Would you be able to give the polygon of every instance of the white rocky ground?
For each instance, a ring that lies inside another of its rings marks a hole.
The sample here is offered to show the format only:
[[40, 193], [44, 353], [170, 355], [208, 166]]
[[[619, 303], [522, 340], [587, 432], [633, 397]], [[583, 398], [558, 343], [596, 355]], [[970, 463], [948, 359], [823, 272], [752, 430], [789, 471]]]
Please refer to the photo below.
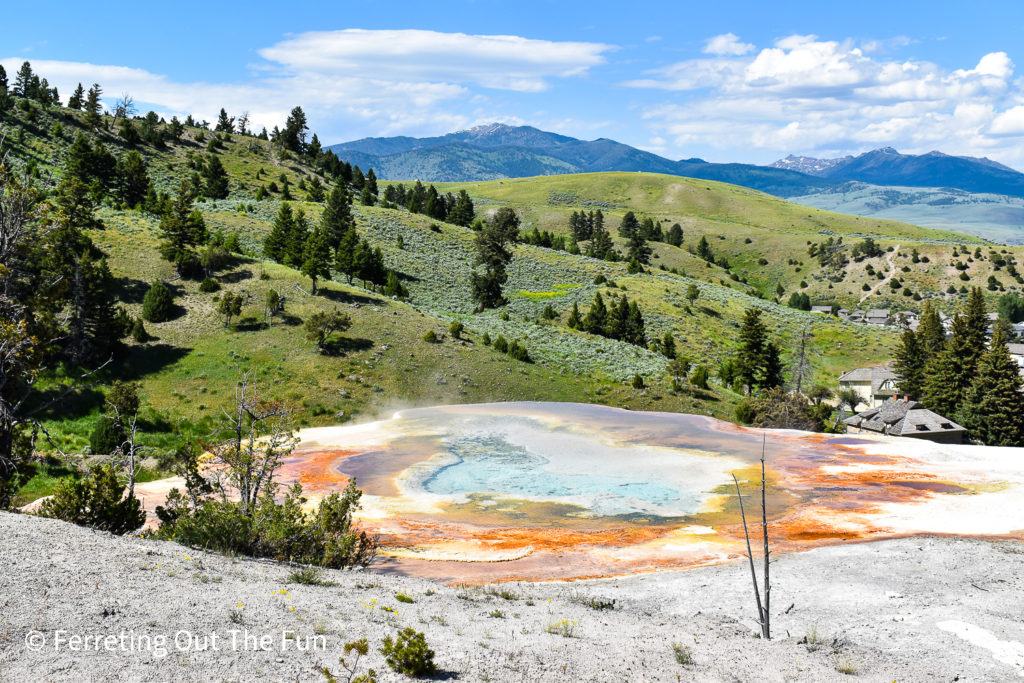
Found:
[[[743, 681], [1008, 681], [1024, 677], [1024, 543], [947, 538], [913, 538], [826, 548], [780, 557], [773, 565], [774, 640], [754, 637], [749, 570], [745, 564], [587, 582], [501, 585], [515, 600], [488, 593], [492, 587], [462, 588], [370, 572], [324, 572], [330, 586], [289, 584], [292, 567], [198, 552], [170, 543], [115, 537], [51, 520], [0, 512], [0, 681], [114, 680], [324, 680], [317, 668], [326, 664], [338, 675], [339, 643], [366, 636], [374, 647], [366, 662], [385, 680], [399, 680], [376, 650], [382, 638], [407, 625], [424, 632], [436, 655], [440, 678], [474, 681], [674, 681], [678, 680]], [[694, 664], [685, 667], [674, 660], [673, 642], [689, 648]], [[298, 646], [321, 633], [327, 648], [303, 653]], [[217, 650], [191, 651], [190, 638], [214, 644]], [[614, 609], [594, 609], [585, 602], [615, 600]], [[564, 620], [572, 637], [547, 632]], [[269, 638], [262, 650], [243, 633]], [[167, 656], [158, 656], [158, 636], [165, 636]], [[416, 600], [410, 605], [394, 599], [400, 591]], [[800, 642], [815, 631], [819, 645]], [[94, 638], [88, 644], [71, 642], [73, 636]], [[95, 636], [115, 636], [97, 646]]]

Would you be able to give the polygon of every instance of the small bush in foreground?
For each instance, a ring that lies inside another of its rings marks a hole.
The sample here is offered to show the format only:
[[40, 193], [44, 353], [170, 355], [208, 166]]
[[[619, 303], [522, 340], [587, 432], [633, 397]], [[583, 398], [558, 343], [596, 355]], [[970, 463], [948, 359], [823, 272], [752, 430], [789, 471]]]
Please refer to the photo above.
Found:
[[694, 664], [692, 653], [690, 648], [679, 643], [673, 643], [672, 647], [675, 660], [679, 664], [683, 666], [690, 666]]
[[[366, 655], [369, 650], [368, 640], [362, 639], [344, 644], [344, 651], [345, 657], [355, 653], [350, 662], [344, 657], [339, 658], [339, 663], [347, 672], [347, 676], [343, 678], [348, 683], [377, 683], [376, 670], [370, 669], [364, 674], [356, 675], [360, 658]], [[321, 672], [329, 683], [339, 683], [340, 679], [335, 677], [327, 667], [322, 667]]]
[[145, 523], [145, 513], [135, 496], [123, 498], [124, 486], [118, 479], [113, 465], [94, 465], [87, 476], [77, 480], [64, 479], [58, 484], [53, 496], [45, 501], [40, 508], [40, 515], [121, 535], [139, 528]]
[[396, 672], [415, 677], [430, 675], [436, 672], [436, 666], [434, 662], [434, 651], [428, 647], [424, 634], [416, 631], [409, 626], [399, 632], [395, 641], [389, 636], [383, 639], [380, 651], [389, 667]]
[[577, 622], [564, 619], [554, 622], [549, 623], [546, 628], [546, 632], [552, 634], [559, 635], [566, 638], [570, 638], [574, 636], [577, 625]]
[[210, 293], [218, 291], [220, 288], [218, 281], [207, 276], [199, 285], [199, 291], [205, 293]]
[[324, 578], [322, 570], [310, 567], [305, 567], [292, 572], [288, 578], [288, 582], [305, 585], [329, 586], [334, 584]]

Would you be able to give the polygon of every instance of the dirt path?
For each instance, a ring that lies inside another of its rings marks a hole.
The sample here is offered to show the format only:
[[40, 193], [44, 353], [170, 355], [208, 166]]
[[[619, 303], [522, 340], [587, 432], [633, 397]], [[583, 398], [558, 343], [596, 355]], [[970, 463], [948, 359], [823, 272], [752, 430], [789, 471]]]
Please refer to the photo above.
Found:
[[898, 254], [901, 245], [897, 244], [892, 251], [887, 254], [886, 259], [888, 267], [888, 274], [877, 286], [877, 287], [864, 294], [858, 302], [862, 303], [870, 296], [877, 293], [878, 290], [889, 282], [895, 273], [895, 268], [893, 262], [894, 257]]

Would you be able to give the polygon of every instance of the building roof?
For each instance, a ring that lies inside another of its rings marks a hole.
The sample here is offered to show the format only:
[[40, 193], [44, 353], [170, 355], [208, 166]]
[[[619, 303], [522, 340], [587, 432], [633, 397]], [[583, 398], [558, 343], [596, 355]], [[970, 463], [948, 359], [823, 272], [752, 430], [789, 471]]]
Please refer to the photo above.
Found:
[[832, 308], [831, 306], [811, 306], [811, 312], [831, 314]]
[[938, 433], [963, 432], [967, 430], [958, 424], [925, 408], [915, 401], [896, 397], [888, 400], [880, 406], [865, 411], [844, 420], [847, 425], [894, 436], [919, 436], [925, 434]]
[[865, 318], [866, 322], [874, 324], [887, 324], [890, 319], [890, 313], [889, 309], [872, 309], [867, 312]]
[[860, 368], [841, 374], [839, 378], [839, 383], [850, 382], [870, 382], [872, 395], [890, 395], [894, 393], [894, 389], [882, 389], [882, 385], [887, 381], [895, 382], [899, 379], [889, 366], [870, 366], [872, 367]]
[[1024, 343], [1008, 343], [1007, 346], [1011, 355], [1017, 355], [1024, 356]]

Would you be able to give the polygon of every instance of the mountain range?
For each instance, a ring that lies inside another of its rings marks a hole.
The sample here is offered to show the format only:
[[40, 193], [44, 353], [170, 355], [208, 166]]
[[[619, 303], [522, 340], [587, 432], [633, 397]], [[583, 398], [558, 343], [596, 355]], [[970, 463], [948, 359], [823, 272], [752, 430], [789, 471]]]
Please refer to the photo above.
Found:
[[671, 174], [737, 184], [784, 197], [802, 196], [836, 188], [851, 181], [881, 186], [954, 188], [961, 191], [1024, 197], [1024, 173], [985, 158], [948, 155], [935, 151], [920, 155], [902, 154], [890, 147], [835, 159], [790, 156], [767, 166], [739, 163], [712, 163], [699, 158], [673, 160], [606, 138], [587, 141], [530, 127], [494, 123], [435, 137], [417, 138], [409, 137], [365, 138], [329, 146], [340, 158], [364, 168], [373, 167], [379, 177], [396, 180], [418, 179], [433, 182], [455, 182], [587, 172], [636, 171]]
[[636, 171], [670, 174], [737, 184], [781, 196], [806, 194], [833, 184], [829, 180], [791, 170], [739, 163], [713, 163], [697, 158], [674, 161], [607, 138], [586, 141], [525, 126], [511, 126], [495, 123], [436, 137], [422, 138], [401, 137], [368, 138], [332, 145], [328, 147], [343, 159], [364, 169], [373, 167], [378, 177], [396, 180], [418, 179], [433, 182], [475, 181], [587, 172]]
[[888, 186], [951, 188], [976, 193], [1000, 194], [1024, 198], [1024, 174], [1004, 165], [986, 158], [948, 155], [935, 150], [922, 155], [902, 154], [892, 147], [885, 147], [854, 156], [830, 159], [791, 156], [773, 163], [772, 168], [794, 171], [841, 183], [852, 181]]

